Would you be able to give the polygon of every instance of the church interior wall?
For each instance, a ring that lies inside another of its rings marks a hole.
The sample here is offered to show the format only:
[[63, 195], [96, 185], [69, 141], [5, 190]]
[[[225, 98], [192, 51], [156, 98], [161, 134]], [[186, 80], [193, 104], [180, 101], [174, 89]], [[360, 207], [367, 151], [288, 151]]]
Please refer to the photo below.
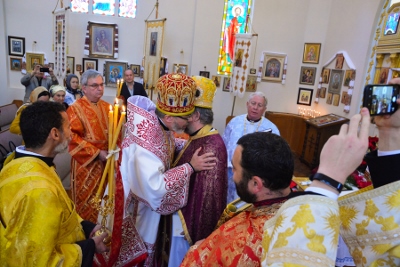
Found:
[[[374, 35], [377, 20], [382, 8], [384, 0], [374, 1], [352, 0], [303, 0], [299, 1], [285, 0], [280, 1], [264, 0], [254, 0], [253, 16], [251, 20], [252, 32], [258, 34], [258, 38], [252, 37], [256, 42], [250, 62], [252, 68], [258, 68], [260, 57], [263, 51], [286, 53], [288, 57], [286, 84], [267, 82], [263, 81], [257, 84], [257, 90], [265, 93], [269, 99], [268, 110], [281, 112], [298, 113], [298, 107], [315, 109], [323, 114], [334, 113], [347, 118], [358, 112], [369, 61], [371, 41]], [[217, 70], [221, 23], [224, 1], [220, 0], [169, 0], [159, 2], [159, 18], [166, 18], [164, 45], [162, 55], [168, 58], [170, 73], [174, 63], [189, 64], [189, 75], [198, 75], [200, 70], [210, 71], [210, 75], [217, 75]], [[0, 69], [5, 70], [0, 73], [0, 106], [9, 103], [14, 99], [23, 99], [24, 87], [20, 84], [21, 72], [9, 70], [9, 62], [7, 36], [25, 37], [26, 52], [44, 52], [49, 62], [54, 62], [54, 54], [52, 50], [53, 30], [53, 17], [52, 13], [57, 1], [39, 0], [35, 1], [13, 0], [0, 0], [1, 25], [0, 30], [0, 54]], [[145, 19], [155, 19], [155, 12], [149, 17], [156, 0], [148, 1], [137, 0], [137, 18], [131, 19], [69, 12], [68, 37], [68, 56], [75, 57], [75, 64], [82, 64], [83, 50], [87, 21], [119, 24], [119, 57], [109, 61], [119, 61], [131, 64], [141, 64], [144, 51]], [[317, 105], [312, 101], [311, 107], [296, 105], [299, 87], [313, 89], [313, 100], [317, 91], [319, 75], [324, 64], [337, 52], [342, 50], [347, 51], [357, 70], [354, 92], [350, 112], [343, 113], [343, 104], [336, 106], [326, 104], [326, 99], [321, 99]], [[215, 127], [222, 133], [225, 127], [225, 118], [231, 114], [234, 98], [231, 93], [223, 92], [221, 86], [218, 90], [214, 101]], [[319, 64], [307, 64], [302, 62], [304, 43], [322, 43]], [[317, 67], [317, 75], [314, 86], [299, 85], [300, 66]], [[242, 98], [236, 97], [233, 116], [247, 112], [245, 105], [249, 92]], [[105, 87], [104, 99], [111, 102], [115, 95], [115, 88]], [[110, 59], [99, 58], [99, 71], [103, 72], [103, 64]], [[70, 2], [64, 1], [66, 5]]]

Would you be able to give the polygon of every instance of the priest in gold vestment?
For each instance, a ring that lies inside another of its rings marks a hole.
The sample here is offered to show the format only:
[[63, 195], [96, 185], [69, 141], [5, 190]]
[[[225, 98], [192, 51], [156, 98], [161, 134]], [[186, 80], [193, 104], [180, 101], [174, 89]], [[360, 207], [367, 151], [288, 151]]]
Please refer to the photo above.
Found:
[[95, 223], [97, 222], [98, 211], [88, 202], [96, 195], [105, 166], [108, 147], [108, 113], [110, 104], [102, 100], [104, 89], [103, 77], [100, 73], [94, 70], [87, 70], [82, 76], [82, 89], [85, 95], [68, 108], [67, 112], [71, 123], [72, 139], [69, 145], [69, 152], [72, 156], [71, 163], [71, 185], [73, 201], [75, 202], [77, 211], [80, 216]]
[[[397, 169], [400, 163], [400, 112], [398, 109], [393, 115], [375, 116], [375, 122], [379, 132], [379, 136], [378, 149], [367, 154], [366, 161], [371, 175], [372, 185], [355, 192], [339, 199], [340, 215], [342, 223], [340, 232], [357, 266], [400, 266], [400, 188], [399, 173]], [[400, 78], [391, 79], [389, 83], [400, 84]], [[397, 103], [400, 104], [400, 99], [397, 99]]]
[[355, 169], [361, 160], [366, 149], [369, 123], [369, 115], [367, 110], [363, 108], [361, 131], [357, 133], [358, 126], [361, 116], [358, 114], [353, 117], [349, 126], [343, 126], [338, 136], [329, 139], [321, 153], [321, 162], [318, 174], [306, 192], [291, 192], [289, 186], [293, 171], [293, 160], [290, 148], [282, 138], [274, 134], [259, 132], [249, 134], [240, 138], [232, 159], [234, 173], [233, 178], [239, 195], [244, 202], [252, 203], [250, 208], [240, 213], [222, 225], [208, 237], [191, 247], [181, 266], [330, 266], [334, 266], [335, 262], [340, 225], [337, 198], [339, 191], [333, 184], [343, 184], [347, 176]]
[[56, 154], [67, 150], [71, 133], [68, 117], [62, 104], [51, 102], [38, 102], [30, 105], [22, 112], [20, 123], [22, 133], [26, 146], [17, 146], [15, 157], [0, 171], [0, 266], [92, 266], [94, 252], [103, 252], [108, 250], [102, 241], [108, 234], [92, 237], [95, 231], [101, 228], [90, 222], [84, 220], [76, 213], [74, 205], [66, 193], [54, 168], [53, 159]]

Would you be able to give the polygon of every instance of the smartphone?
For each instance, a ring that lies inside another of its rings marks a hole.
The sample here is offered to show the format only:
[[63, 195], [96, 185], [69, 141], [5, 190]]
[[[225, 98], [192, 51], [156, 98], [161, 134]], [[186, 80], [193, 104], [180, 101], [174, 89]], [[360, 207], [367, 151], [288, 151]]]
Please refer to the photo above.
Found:
[[40, 68], [40, 72], [44, 72], [43, 73], [45, 72], [49, 72], [49, 68]]
[[363, 107], [368, 107], [371, 116], [391, 114], [395, 113], [398, 109], [398, 105], [396, 101], [399, 97], [400, 85], [396, 84], [391, 85], [366, 85], [364, 89]]

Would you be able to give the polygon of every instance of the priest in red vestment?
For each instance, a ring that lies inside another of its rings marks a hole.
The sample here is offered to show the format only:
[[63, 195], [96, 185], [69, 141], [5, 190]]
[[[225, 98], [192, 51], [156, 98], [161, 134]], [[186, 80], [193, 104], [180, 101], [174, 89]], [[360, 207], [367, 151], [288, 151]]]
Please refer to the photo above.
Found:
[[69, 152], [72, 156], [71, 163], [71, 185], [73, 201], [75, 202], [77, 211], [80, 216], [86, 220], [97, 222], [98, 211], [88, 202], [96, 195], [98, 189], [100, 180], [104, 170], [108, 148], [108, 113], [110, 104], [102, 100], [104, 89], [104, 84], [102, 74], [95, 70], [90, 69], [84, 72], [81, 79], [84, 96], [69, 107], [67, 111], [71, 125], [72, 139], [69, 145]]
[[173, 214], [173, 226], [171, 250], [169, 255], [169, 266], [178, 266], [181, 262], [189, 247], [198, 241], [205, 238], [213, 232], [222, 213], [226, 205], [227, 185], [227, 151], [224, 143], [218, 131], [212, 127], [213, 117], [212, 104], [216, 91], [215, 83], [210, 79], [200, 76], [194, 76], [197, 88], [195, 102], [194, 100], [195, 110], [189, 119], [189, 123], [185, 130], [190, 136], [188, 141], [178, 155], [173, 165], [177, 166], [190, 161], [192, 156], [198, 148], [202, 148], [200, 154], [212, 151], [217, 159], [216, 164], [213, 169], [194, 173], [191, 175], [187, 205], [179, 210], [178, 212]]

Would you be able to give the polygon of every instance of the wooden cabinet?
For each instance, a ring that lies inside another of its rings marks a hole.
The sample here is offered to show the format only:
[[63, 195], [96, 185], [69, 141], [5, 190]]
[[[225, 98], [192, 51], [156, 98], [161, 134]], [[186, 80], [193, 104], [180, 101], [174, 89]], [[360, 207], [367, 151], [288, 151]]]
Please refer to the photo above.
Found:
[[276, 125], [280, 132], [280, 136], [284, 138], [288, 143], [292, 151], [299, 156], [301, 155], [303, 146], [303, 142], [305, 137], [306, 128], [306, 124], [305, 122], [306, 118], [298, 115], [289, 113], [275, 112], [267, 111], [264, 116]]
[[348, 119], [334, 114], [330, 114], [315, 118], [311, 118], [305, 121], [306, 125], [305, 134], [300, 160], [309, 166], [309, 167], [314, 168], [319, 165], [319, 160], [321, 151], [323, 146], [328, 139], [333, 135], [338, 134], [340, 129], [341, 125], [348, 122]]

